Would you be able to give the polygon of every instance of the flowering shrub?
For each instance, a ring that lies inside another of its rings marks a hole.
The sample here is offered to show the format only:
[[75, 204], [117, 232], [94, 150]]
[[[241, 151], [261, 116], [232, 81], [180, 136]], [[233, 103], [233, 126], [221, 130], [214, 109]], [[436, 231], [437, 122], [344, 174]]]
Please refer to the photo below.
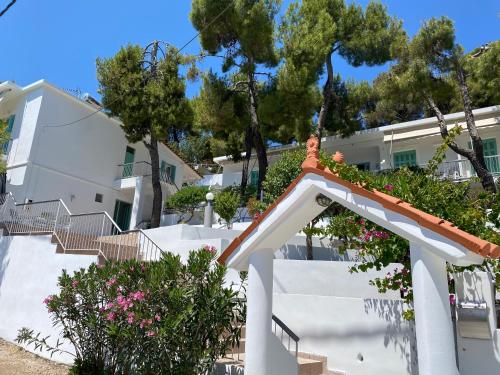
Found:
[[[129, 261], [121, 263], [107, 263], [103, 266], [93, 265], [70, 276], [65, 270], [59, 280], [60, 293], [46, 297], [44, 301], [55, 325], [61, 327], [63, 337], [73, 344], [75, 354], [74, 374], [128, 374], [132, 370], [139, 374], [207, 374], [211, 369], [216, 359], [225, 354], [229, 347], [239, 340], [239, 330], [244, 320], [245, 311], [236, 291], [224, 286], [225, 267], [213, 263], [216, 251], [213, 247], [207, 246], [191, 253], [186, 264], [181, 263], [180, 257], [165, 252], [160, 261], [148, 263]], [[59, 341], [54, 347], [28, 329], [24, 328], [20, 331], [17, 341], [21, 343], [35, 344], [38, 348], [56, 352], [61, 349]]]
[[[345, 180], [359, 184], [369, 190], [378, 190], [401, 199], [423, 211], [452, 222], [463, 230], [494, 243], [500, 244], [500, 234], [496, 230], [500, 223], [500, 194], [494, 195], [487, 193], [471, 194], [470, 182], [455, 183], [447, 180], [441, 180], [434, 177], [437, 166], [443, 159], [447, 147], [445, 143], [438, 151], [426, 170], [402, 168], [396, 171], [379, 174], [358, 170], [356, 166], [336, 163], [323, 153], [320, 153], [321, 163]], [[393, 263], [401, 263], [403, 267], [398, 267], [381, 278], [376, 278], [370, 281], [381, 293], [391, 290], [399, 291], [403, 299], [409, 306], [413, 298], [411, 279], [411, 265], [408, 241], [334, 203], [322, 213], [322, 217], [328, 219], [329, 225], [324, 228], [314, 228], [313, 235], [318, 235], [341, 239], [343, 243], [339, 250], [358, 249], [358, 260], [355, 266], [351, 267], [350, 272], [365, 272], [371, 269], [381, 270]], [[271, 167], [263, 184], [266, 203], [271, 204], [284, 192], [287, 187], [301, 172], [301, 165], [306, 153], [302, 149], [285, 153], [279, 161]], [[500, 262], [496, 260], [488, 260], [494, 273], [500, 285]], [[404, 315], [408, 319], [412, 319], [413, 311], [407, 308]]]

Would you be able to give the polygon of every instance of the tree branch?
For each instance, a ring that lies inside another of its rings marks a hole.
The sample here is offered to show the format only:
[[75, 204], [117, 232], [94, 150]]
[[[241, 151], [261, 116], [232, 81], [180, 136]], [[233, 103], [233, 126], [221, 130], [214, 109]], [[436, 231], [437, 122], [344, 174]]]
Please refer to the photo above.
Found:
[[1, 17], [15, 4], [17, 0], [12, 0], [0, 13], [0, 17]]

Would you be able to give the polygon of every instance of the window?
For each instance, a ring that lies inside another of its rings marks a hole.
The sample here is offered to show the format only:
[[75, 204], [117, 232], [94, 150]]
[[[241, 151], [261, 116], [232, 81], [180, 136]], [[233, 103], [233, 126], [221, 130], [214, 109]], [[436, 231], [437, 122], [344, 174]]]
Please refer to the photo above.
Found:
[[164, 181], [175, 183], [176, 170], [176, 166], [174, 165], [169, 164], [162, 160], [161, 162], [160, 169], [160, 178]]
[[95, 198], [95, 202], [102, 203], [103, 201], [103, 194], [97, 193], [96, 192]]
[[407, 151], [397, 152], [393, 154], [394, 164], [394, 168], [400, 168], [404, 166], [415, 166], [417, 165], [416, 156], [416, 151], [414, 150], [411, 150]]
[[365, 171], [369, 171], [370, 169], [370, 162], [364, 162], [362, 163], [356, 164], [356, 165], [359, 171], [360, 170]]
[[[498, 156], [496, 140], [495, 138], [491, 138], [482, 140], [483, 144], [483, 154], [485, 158], [486, 168], [492, 173], [500, 173], [500, 159]], [[472, 149], [472, 144], [469, 140], [468, 145], [469, 149]]]
[[258, 185], [259, 171], [253, 170], [250, 175], [250, 185], [252, 186], [256, 186]]

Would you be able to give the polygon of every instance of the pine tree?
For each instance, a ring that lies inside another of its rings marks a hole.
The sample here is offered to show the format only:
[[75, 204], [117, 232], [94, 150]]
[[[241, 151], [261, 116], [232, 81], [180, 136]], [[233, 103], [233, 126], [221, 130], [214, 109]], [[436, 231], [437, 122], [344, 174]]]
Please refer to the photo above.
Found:
[[257, 191], [260, 195], [261, 188], [268, 166], [266, 146], [266, 141], [262, 133], [261, 124], [259, 117], [259, 77], [268, 77], [264, 72], [258, 72], [259, 67], [264, 66], [268, 68], [276, 66], [278, 60], [275, 52], [273, 35], [275, 26], [274, 19], [278, 10], [280, 0], [261, 0], [257, 1], [237, 0], [193, 0], [190, 18], [195, 28], [200, 32], [201, 44], [204, 50], [209, 54], [215, 56], [219, 55], [223, 60], [222, 69], [224, 73], [231, 73], [240, 79], [233, 82], [231, 89], [235, 91], [244, 91], [247, 98], [249, 120], [244, 132], [244, 139], [245, 159], [242, 172], [241, 191], [243, 196], [247, 185], [248, 169], [252, 148], [256, 149], [259, 169], [259, 175]]
[[145, 62], [145, 51], [139, 46], [130, 45], [122, 48], [113, 58], [97, 60], [97, 75], [99, 82], [103, 105], [110, 115], [120, 118], [123, 123], [122, 127], [129, 142], [143, 142], [150, 154], [152, 173], [153, 199], [153, 207], [151, 221], [151, 228], [159, 227], [162, 205], [162, 196], [158, 147], [158, 142], [167, 139], [169, 129], [182, 127], [190, 124], [192, 120], [192, 111], [185, 94], [185, 79], [179, 75], [179, 65], [184, 61], [175, 48], [169, 47], [160, 57], [159, 42], [153, 42], [147, 54], [152, 57]]

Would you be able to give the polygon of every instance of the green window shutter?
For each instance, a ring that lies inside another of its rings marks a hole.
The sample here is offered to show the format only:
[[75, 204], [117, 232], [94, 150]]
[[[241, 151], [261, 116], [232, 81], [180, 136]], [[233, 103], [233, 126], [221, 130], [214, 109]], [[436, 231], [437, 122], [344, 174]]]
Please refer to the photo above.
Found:
[[259, 171], [254, 171], [256, 170], [252, 171], [251, 170], [250, 179], [250, 185], [252, 186], [256, 186], [258, 185]]
[[12, 115], [8, 118], [7, 123], [7, 130], [10, 134], [12, 131], [15, 119], [15, 115]]
[[496, 138], [491, 138], [489, 139], [483, 139], [483, 153], [485, 157], [486, 166], [488, 170], [492, 173], [500, 173], [500, 165], [497, 151]]
[[132, 147], [127, 146], [124, 161], [124, 165], [123, 170], [122, 177], [126, 178], [127, 177], [131, 177], [133, 173], [133, 166], [135, 155], [135, 149], [131, 148]]
[[394, 168], [400, 168], [404, 166], [415, 166], [417, 165], [416, 158], [416, 151], [414, 150], [408, 150], [410, 151], [397, 152], [393, 154], [394, 164]]
[[176, 170], [176, 166], [174, 165], [170, 165], [169, 168], [170, 166], [170, 170], [169, 177], [171, 182], [174, 183], [175, 183]]

